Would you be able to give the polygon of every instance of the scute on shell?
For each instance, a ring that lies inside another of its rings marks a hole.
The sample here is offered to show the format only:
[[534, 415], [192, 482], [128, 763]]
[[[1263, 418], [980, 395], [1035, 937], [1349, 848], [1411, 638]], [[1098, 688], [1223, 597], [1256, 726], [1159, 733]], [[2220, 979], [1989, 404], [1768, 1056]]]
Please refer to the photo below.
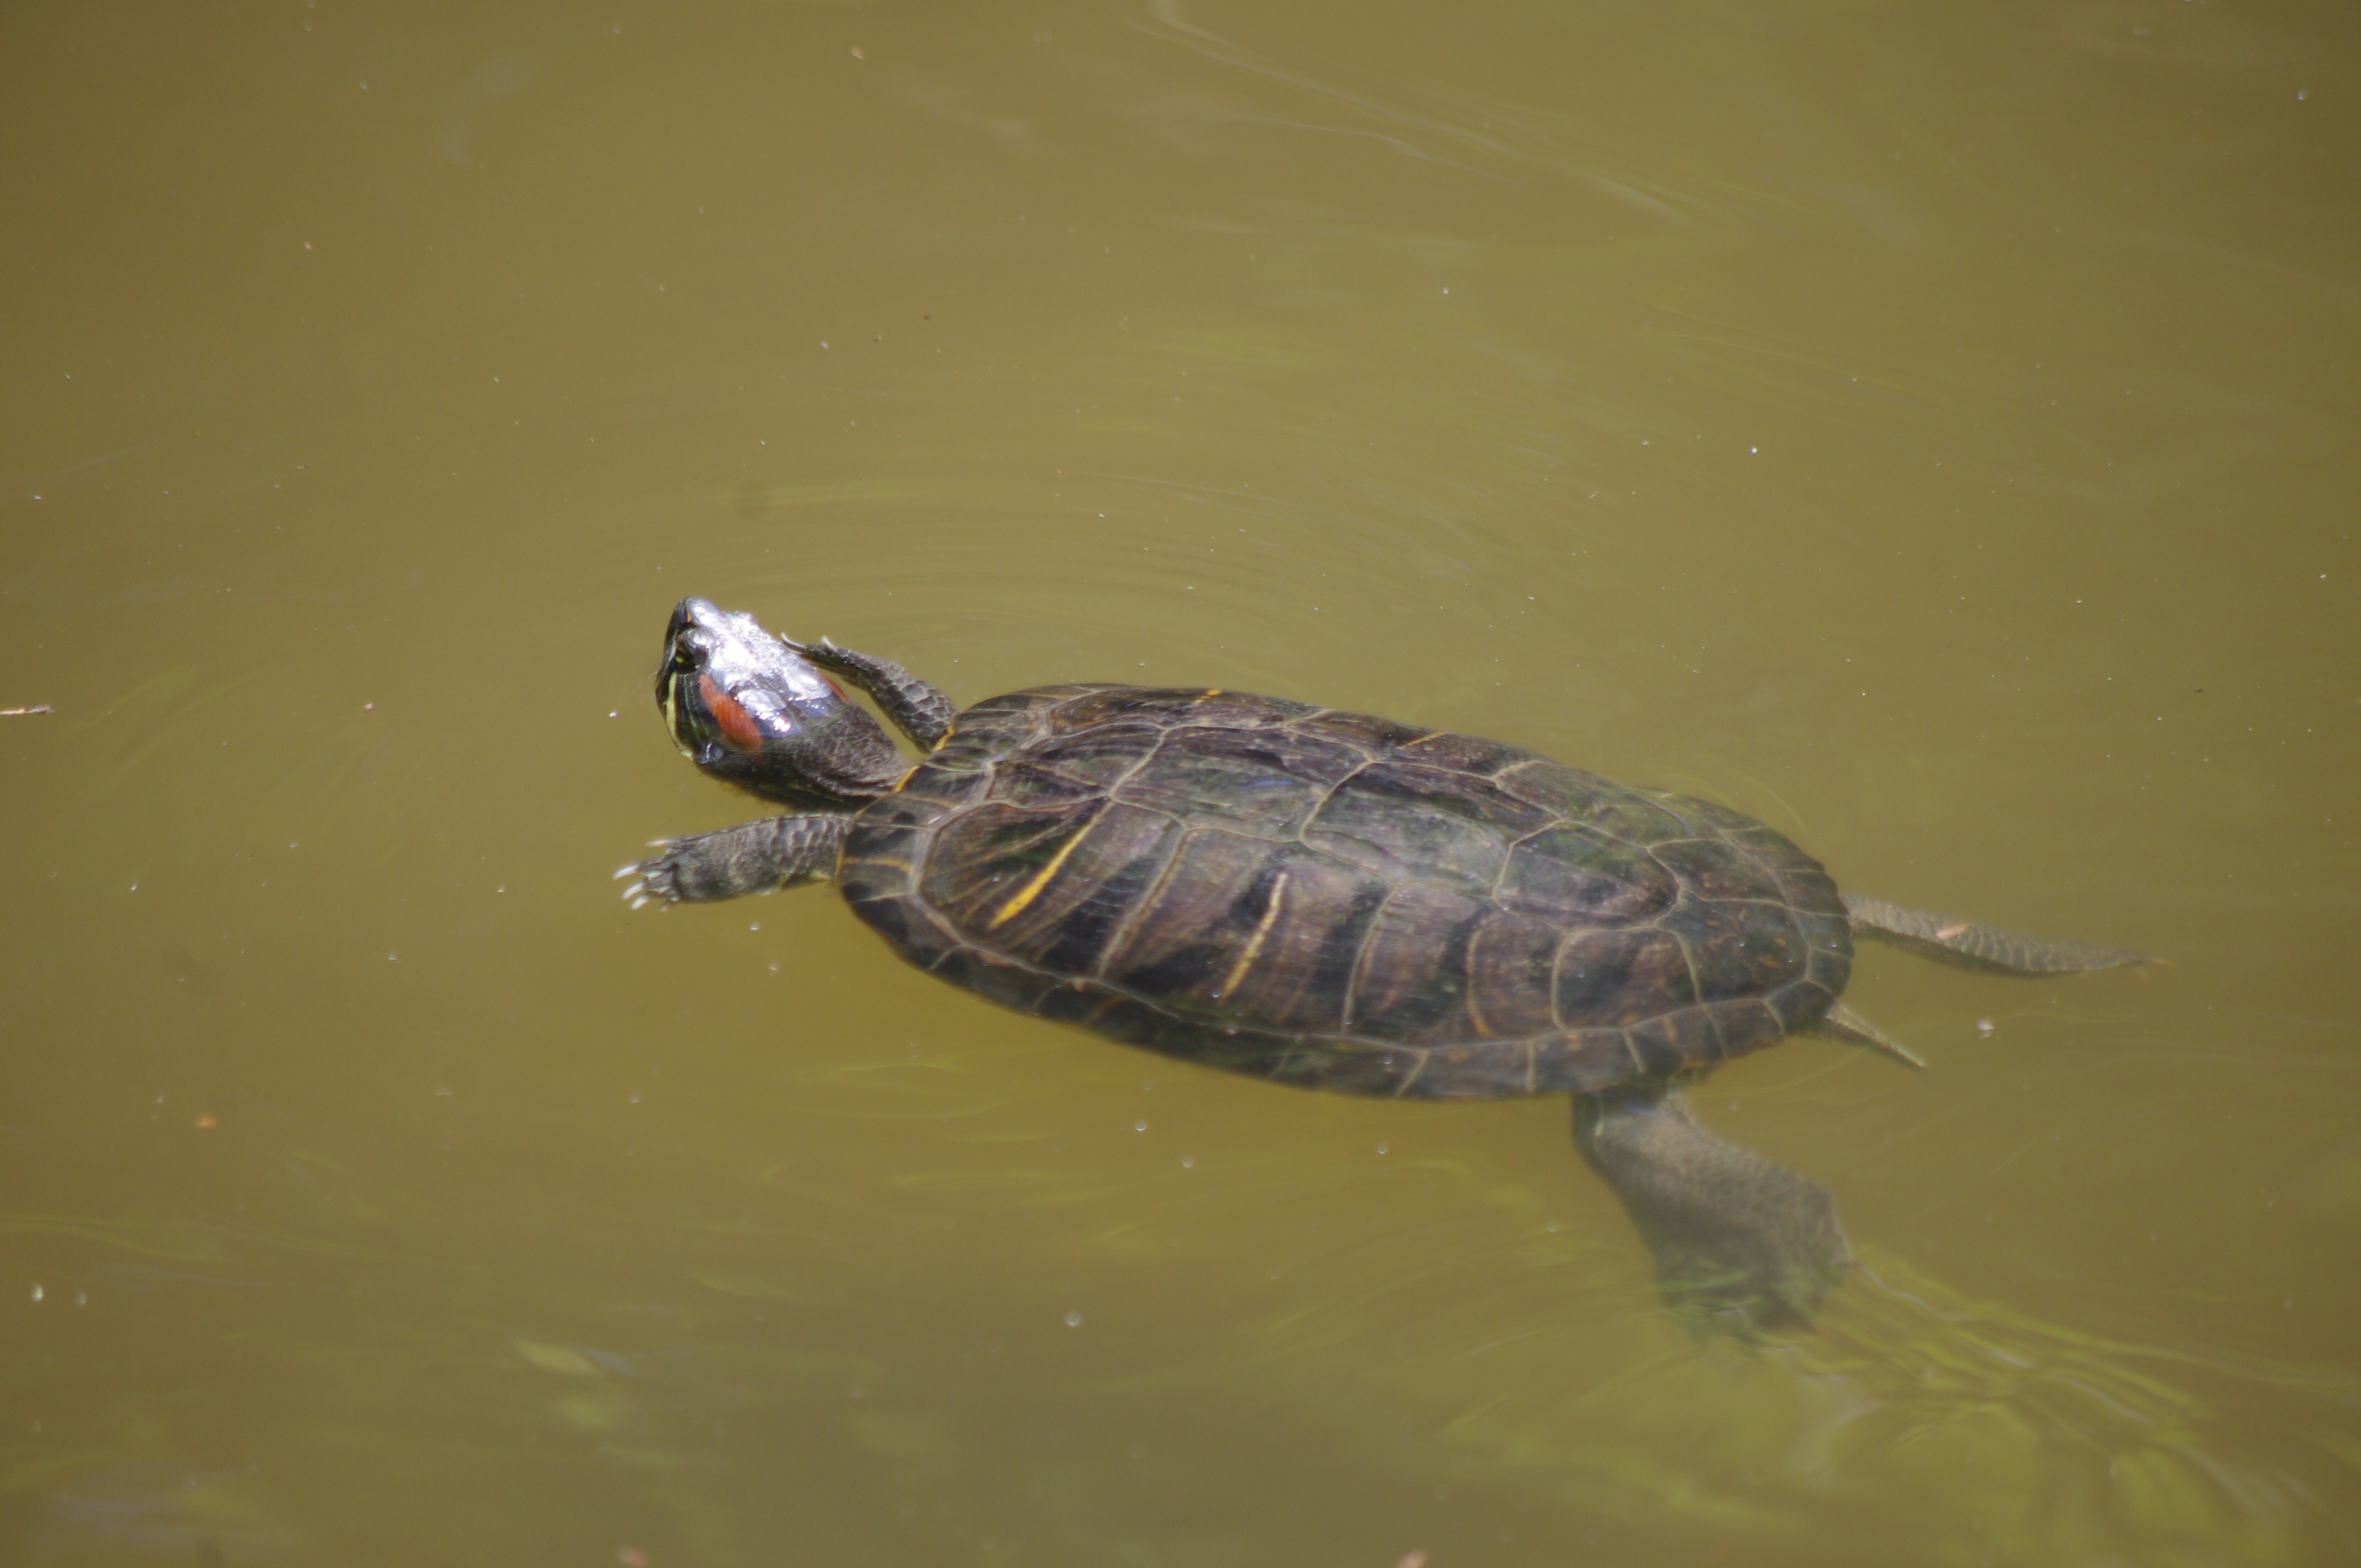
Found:
[[1775, 831], [1722, 806], [1615, 784], [1505, 743], [1226, 690], [1071, 685], [1008, 694], [962, 712], [943, 746], [854, 820], [839, 876], [851, 906], [909, 959], [996, 1002], [1166, 1053], [1312, 1088], [1445, 1099], [1593, 1091], [1711, 1065], [1810, 1025], [1830, 1005], [1849, 977], [1850, 944], [1842, 905], [1822, 868]]

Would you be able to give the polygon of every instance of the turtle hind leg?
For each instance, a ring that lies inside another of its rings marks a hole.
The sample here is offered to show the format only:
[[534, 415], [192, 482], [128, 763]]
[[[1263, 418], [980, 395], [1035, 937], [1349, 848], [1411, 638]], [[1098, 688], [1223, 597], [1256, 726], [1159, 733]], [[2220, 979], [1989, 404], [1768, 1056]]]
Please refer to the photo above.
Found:
[[1747, 1335], [1770, 1328], [1807, 1322], [1850, 1263], [1828, 1192], [1807, 1179], [1707, 1131], [1690, 1114], [1676, 1087], [1655, 1081], [1602, 1094], [1574, 1097], [1574, 1138], [1585, 1159], [1611, 1187], [1654, 1257], [1660, 1289], [1674, 1312], [1699, 1332]]
[[1905, 908], [1880, 900], [1846, 894], [1842, 898], [1854, 933], [1887, 939], [1939, 960], [1984, 970], [2032, 975], [2087, 971], [2153, 962], [2152, 957], [2083, 943], [2034, 937], [1951, 916]]

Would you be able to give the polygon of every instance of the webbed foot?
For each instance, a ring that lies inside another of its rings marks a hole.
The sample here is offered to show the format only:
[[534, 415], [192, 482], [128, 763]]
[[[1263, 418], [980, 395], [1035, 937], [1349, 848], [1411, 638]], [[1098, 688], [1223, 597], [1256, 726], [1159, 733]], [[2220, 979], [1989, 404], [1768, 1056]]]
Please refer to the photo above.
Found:
[[1828, 1192], [1814, 1181], [1708, 1132], [1691, 1115], [1676, 1089], [1659, 1084], [1575, 1098], [1575, 1137], [1587, 1161], [1609, 1183], [1654, 1256], [1660, 1289], [1674, 1313], [1700, 1332], [1746, 1333], [1808, 1321], [1850, 1265], [1850, 1254]]

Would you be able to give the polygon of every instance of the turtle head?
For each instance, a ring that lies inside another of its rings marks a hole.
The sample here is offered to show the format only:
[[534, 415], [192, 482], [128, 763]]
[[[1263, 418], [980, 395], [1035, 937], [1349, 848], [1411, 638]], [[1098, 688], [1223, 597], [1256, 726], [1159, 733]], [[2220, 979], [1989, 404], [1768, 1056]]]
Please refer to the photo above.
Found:
[[796, 645], [765, 630], [752, 614], [725, 611], [701, 598], [684, 598], [672, 614], [655, 684], [655, 698], [676, 744], [707, 774], [768, 800], [794, 806], [843, 809], [873, 799], [891, 789], [906, 765], [875, 719], [850, 699]]

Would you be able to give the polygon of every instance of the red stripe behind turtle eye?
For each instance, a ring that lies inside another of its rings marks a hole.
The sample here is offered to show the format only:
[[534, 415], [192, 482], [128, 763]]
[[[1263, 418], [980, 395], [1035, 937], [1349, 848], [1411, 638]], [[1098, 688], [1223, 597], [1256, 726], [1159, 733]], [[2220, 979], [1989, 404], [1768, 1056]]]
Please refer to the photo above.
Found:
[[698, 689], [701, 699], [724, 740], [737, 750], [750, 753], [761, 751], [763, 736], [756, 720], [743, 707], [716, 685], [708, 675], [698, 674]]

